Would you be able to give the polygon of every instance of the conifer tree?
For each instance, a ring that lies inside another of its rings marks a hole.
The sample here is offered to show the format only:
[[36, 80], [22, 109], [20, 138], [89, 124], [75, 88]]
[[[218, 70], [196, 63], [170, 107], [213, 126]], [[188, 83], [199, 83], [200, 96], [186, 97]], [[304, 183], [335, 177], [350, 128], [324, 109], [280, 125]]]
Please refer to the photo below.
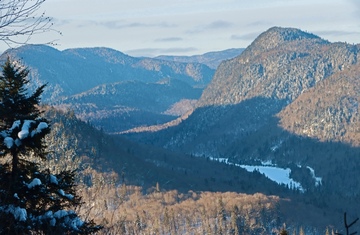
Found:
[[279, 232], [279, 235], [287, 235], [290, 233], [286, 230], [286, 226], [285, 223]]
[[25, 85], [30, 82], [27, 78], [28, 70], [16, 65], [8, 58], [2, 68], [3, 70], [0, 76], [0, 170], [0, 234], [89, 234], [102, 228], [91, 222], [85, 222], [72, 210], [81, 204], [81, 199], [76, 195], [74, 182], [75, 172], [65, 171], [52, 175], [49, 170], [40, 170], [41, 161], [35, 161], [31, 159], [46, 160], [46, 147], [43, 138], [51, 131], [47, 119], [42, 118], [39, 109], [40, 97], [46, 85], [41, 86], [33, 93], [29, 95]]

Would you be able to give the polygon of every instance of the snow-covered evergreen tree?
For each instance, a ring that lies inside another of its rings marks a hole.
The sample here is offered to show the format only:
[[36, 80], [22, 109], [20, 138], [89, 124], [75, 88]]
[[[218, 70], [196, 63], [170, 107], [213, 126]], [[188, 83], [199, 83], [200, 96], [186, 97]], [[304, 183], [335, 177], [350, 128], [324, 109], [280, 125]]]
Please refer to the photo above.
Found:
[[50, 170], [40, 170], [39, 163], [31, 160], [30, 155], [45, 161], [47, 153], [44, 138], [51, 131], [47, 120], [41, 117], [41, 113], [38, 109], [41, 95], [45, 86], [41, 86], [32, 94], [28, 94], [28, 90], [26, 89], [28, 70], [16, 65], [8, 58], [3, 67], [2, 76], [0, 76], [0, 173], [0, 234], [90, 234], [102, 228], [91, 222], [85, 222], [73, 211], [81, 202], [80, 198], [76, 195], [74, 182], [75, 172], [65, 171], [55, 174], [51, 174]]

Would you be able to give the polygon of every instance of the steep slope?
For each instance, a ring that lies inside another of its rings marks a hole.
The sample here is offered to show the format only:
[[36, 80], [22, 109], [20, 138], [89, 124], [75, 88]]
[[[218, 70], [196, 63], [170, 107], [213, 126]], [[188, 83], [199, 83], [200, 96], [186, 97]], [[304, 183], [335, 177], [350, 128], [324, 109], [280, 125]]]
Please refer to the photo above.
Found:
[[215, 157], [222, 156], [224, 148], [256, 131], [267, 123], [272, 117], [306, 90], [335, 73], [346, 69], [359, 61], [358, 46], [341, 43], [331, 43], [316, 36], [297, 29], [274, 27], [261, 34], [240, 56], [222, 63], [217, 70], [212, 81], [204, 91], [193, 114], [178, 126], [159, 134], [164, 141], [158, 143], [171, 149], [182, 150], [198, 155], [209, 155]]
[[231, 59], [240, 55], [244, 50], [243, 48], [234, 48], [232, 49], [228, 49], [223, 51], [209, 52], [202, 55], [184, 56], [160, 56], [154, 57], [158, 59], [173, 61], [191, 63], [199, 63], [204, 64], [210, 67], [211, 68], [216, 69], [222, 61]]
[[319, 83], [314, 87], [303, 93], [298, 98], [279, 113], [280, 121], [282, 128], [298, 135], [306, 136], [316, 138], [322, 141], [336, 141], [349, 143], [355, 146], [360, 146], [360, 109], [359, 105], [360, 99], [360, 64], [357, 64], [343, 70], [334, 74], [327, 79]]
[[281, 100], [292, 101], [304, 91], [335, 72], [339, 71], [357, 62], [359, 58], [358, 51], [359, 50], [356, 46], [343, 43], [330, 43], [312, 34], [306, 33], [297, 29], [280, 28], [276, 27], [270, 29], [262, 34], [237, 58], [222, 63], [217, 70], [213, 80], [204, 92], [200, 100], [200, 106], [217, 105], [236, 104], [246, 99], [258, 96]]
[[76, 118], [72, 112], [65, 112], [49, 107], [45, 107], [45, 116], [52, 122], [52, 131], [47, 140], [50, 145], [52, 160], [57, 162], [58, 166], [62, 164], [71, 169], [77, 169], [81, 170], [90, 167], [101, 172], [114, 172], [120, 176], [129, 184], [142, 186], [145, 191], [159, 183], [163, 189], [175, 189], [184, 192], [191, 190], [198, 191], [210, 190], [211, 191], [232, 191], [252, 193], [259, 192], [263, 192], [269, 194], [275, 189], [279, 195], [292, 195], [291, 191], [271, 181], [259, 173], [250, 173], [245, 170], [230, 166], [203, 158], [196, 158], [192, 156], [181, 153], [176, 153], [157, 147], [136, 143], [119, 136], [112, 136], [96, 129], [90, 125]]
[[165, 61], [147, 58], [134, 58], [112, 49], [106, 48], [87, 48], [71, 49], [60, 51], [48, 46], [40, 45], [28, 45], [9, 50], [4, 53], [0, 59], [4, 60], [8, 54], [13, 58], [21, 60], [31, 71], [31, 78], [37, 86], [40, 83], [48, 83], [48, 88], [43, 97], [44, 101], [56, 101], [59, 97], [64, 96], [73, 95], [90, 89], [101, 84], [135, 80], [145, 82], [157, 82], [165, 78], [177, 79], [186, 82], [192, 86], [203, 87], [209, 83], [213, 76], [214, 70], [204, 65], [197, 63], [185, 63]]
[[[152, 125], [166, 122], [176, 118], [162, 113], [169, 109], [179, 107], [174, 105], [184, 99], [196, 100], [200, 97], [202, 89], [209, 83], [212, 78], [214, 71], [205, 65], [197, 63], [188, 63], [174, 62], [148, 58], [134, 58], [112, 49], [106, 48], [82, 48], [59, 51], [51, 47], [42, 45], [27, 45], [18, 48], [9, 50], [0, 57], [0, 61], [5, 59], [9, 55], [15, 59], [19, 59], [30, 71], [30, 89], [35, 88], [41, 84], [48, 83], [42, 99], [47, 103], [73, 109], [78, 117], [91, 122], [98, 127], [102, 127], [105, 131], [117, 132], [143, 125]], [[179, 109], [170, 111], [179, 115], [188, 110], [181, 111]]]
[[[178, 215], [174, 219], [177, 223], [187, 225], [183, 223], [185, 216], [196, 229], [204, 222], [202, 217], [198, 217], [201, 212], [216, 217], [218, 213], [212, 213], [219, 208], [220, 198], [224, 203], [226, 216], [230, 219], [230, 213], [236, 204], [240, 208], [242, 218], [247, 218], [241, 227], [249, 226], [258, 234], [268, 234], [268, 230], [278, 227], [284, 222], [294, 230], [301, 226], [321, 231], [329, 224], [340, 228], [342, 220], [338, 221], [342, 213], [333, 208], [321, 208], [308, 203], [319, 198], [311, 195], [298, 194], [272, 182], [258, 172], [250, 173], [240, 168], [202, 158], [197, 158], [156, 148], [151, 146], [140, 145], [120, 137], [110, 136], [75, 118], [74, 113], [63, 113], [47, 106], [45, 114], [52, 123], [52, 130], [48, 140], [51, 152], [50, 167], [67, 167], [67, 169], [77, 169], [81, 195], [85, 204], [80, 208], [85, 216], [98, 219], [100, 224], [106, 222], [107, 227], [113, 228], [124, 222], [129, 226], [133, 225], [139, 211], [147, 210], [141, 214], [141, 219], [149, 223], [158, 218], [163, 218], [164, 211], [174, 211]], [[350, 205], [345, 205], [342, 209], [355, 208]], [[122, 213], [128, 217], [126, 223]], [[266, 223], [267, 228], [266, 233], [263, 227]], [[267, 200], [275, 200], [274, 204]], [[164, 191], [170, 189], [174, 190], [169, 192]], [[263, 222], [256, 222], [259, 218]], [[236, 200], [240, 197], [245, 200]], [[48, 161], [41, 164], [49, 164]], [[115, 234], [119, 231], [114, 229]], [[227, 219], [229, 225], [231, 220]]]
[[[224, 61], [218, 68], [212, 81], [204, 91], [194, 112], [176, 126], [153, 133], [127, 134], [130, 138], [153, 143], [173, 150], [186, 152], [199, 156], [225, 158], [235, 163], [256, 164], [267, 161], [285, 168], [290, 167], [299, 181], [310, 190], [319, 190], [314, 188], [316, 183], [307, 166], [319, 173], [327, 186], [322, 189], [327, 193], [333, 190], [337, 196], [342, 197], [344, 191], [350, 188], [349, 195], [360, 195], [360, 190], [352, 185], [359, 183], [352, 175], [356, 175], [359, 170], [349, 165], [352, 161], [356, 166], [360, 148], [355, 147], [359, 140], [358, 103], [359, 92], [358, 85], [358, 66], [360, 46], [343, 43], [331, 43], [316, 36], [297, 29], [274, 27], [260, 35], [240, 56], [228, 61]], [[343, 178], [351, 178], [348, 182], [340, 183]], [[279, 118], [283, 127], [279, 126]], [[325, 144], [318, 141], [326, 140]], [[316, 107], [309, 103], [318, 104]], [[338, 125], [334, 129], [331, 125]], [[353, 143], [353, 147], [346, 143]]]
[[138, 81], [128, 81], [109, 84], [104, 84], [96, 87], [88, 91], [69, 97], [62, 100], [60, 107], [67, 107], [76, 112], [77, 116], [83, 120], [90, 121], [95, 127], [102, 128], [106, 132], [114, 133], [137, 127], [137, 126], [152, 125], [169, 121], [176, 118], [172, 115], [165, 114], [167, 110], [173, 108], [179, 111], [181, 107], [176, 108], [172, 107], [183, 99], [196, 100], [201, 96], [202, 89], [192, 87], [186, 83], [175, 79], [168, 79], [159, 83], [146, 83]]

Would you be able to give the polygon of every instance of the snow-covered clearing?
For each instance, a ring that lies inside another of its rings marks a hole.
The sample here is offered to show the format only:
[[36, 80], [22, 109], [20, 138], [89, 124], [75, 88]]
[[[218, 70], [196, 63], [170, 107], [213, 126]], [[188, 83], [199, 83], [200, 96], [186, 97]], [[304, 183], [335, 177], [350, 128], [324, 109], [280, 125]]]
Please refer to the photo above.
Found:
[[[300, 183], [290, 178], [291, 170], [290, 168], [282, 168], [278, 167], [275, 165], [271, 164], [271, 162], [263, 162], [262, 161], [263, 165], [257, 165], [253, 166], [247, 165], [235, 164], [228, 161], [228, 158], [214, 158], [210, 157], [210, 160], [221, 162], [230, 165], [234, 165], [238, 167], [240, 167], [247, 170], [248, 172], [252, 172], [257, 171], [260, 173], [265, 175], [266, 177], [275, 182], [282, 185], [283, 184], [287, 186], [288, 188], [292, 188], [300, 190], [302, 192], [304, 192], [304, 189]], [[311, 174], [315, 181], [315, 185], [317, 186], [321, 185], [321, 177], [316, 177], [315, 174], [315, 170], [308, 166], [306, 167], [310, 170]]]

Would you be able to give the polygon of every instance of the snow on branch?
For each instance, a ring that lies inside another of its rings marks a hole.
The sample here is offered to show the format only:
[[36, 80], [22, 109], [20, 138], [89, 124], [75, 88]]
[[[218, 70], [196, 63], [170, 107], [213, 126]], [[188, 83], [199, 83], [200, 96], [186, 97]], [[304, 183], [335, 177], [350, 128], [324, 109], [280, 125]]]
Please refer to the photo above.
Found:
[[18, 134], [19, 139], [21, 140], [28, 137], [29, 133], [30, 126], [33, 122], [34, 123], [36, 122], [32, 120], [25, 120], [24, 122], [21, 130]]
[[4, 212], [12, 214], [14, 216], [15, 220], [20, 221], [26, 221], [27, 217], [27, 213], [26, 209], [18, 207], [16, 207], [13, 205], [8, 205], [0, 207], [0, 211], [4, 211]]
[[27, 184], [27, 187], [30, 189], [36, 186], [38, 186], [42, 184], [41, 180], [37, 178], [34, 178], [31, 183]]
[[[22, 120], [18, 120], [14, 121], [12, 126], [10, 129], [6, 130], [0, 132], [0, 137], [3, 137], [3, 143], [7, 149], [10, 149], [14, 147], [14, 143], [18, 147], [22, 145], [22, 141], [28, 138], [32, 138], [36, 136], [38, 134], [40, 134], [45, 130], [49, 128], [48, 124], [45, 122], [38, 121], [34, 120], [28, 120], [20, 121]], [[18, 131], [19, 129], [21, 127], [21, 131]], [[18, 132], [16, 133], [17, 130]]]

